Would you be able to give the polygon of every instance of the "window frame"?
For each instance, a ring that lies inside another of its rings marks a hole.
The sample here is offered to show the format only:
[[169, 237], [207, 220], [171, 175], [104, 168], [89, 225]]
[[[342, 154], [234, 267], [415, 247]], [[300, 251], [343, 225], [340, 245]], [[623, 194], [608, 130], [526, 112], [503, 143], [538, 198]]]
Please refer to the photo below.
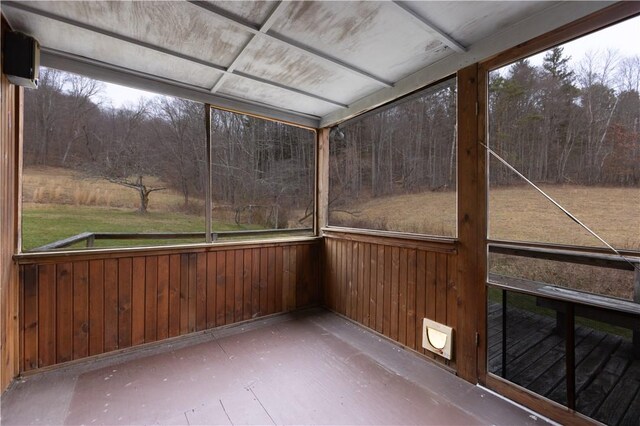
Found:
[[[208, 175], [206, 181], [204, 229], [200, 232], [203, 237], [203, 242], [154, 245], [144, 244], [132, 246], [114, 247], [96, 247], [72, 248], [64, 247], [45, 250], [24, 250], [23, 243], [23, 219], [24, 149], [23, 132], [20, 133], [19, 148], [17, 158], [18, 165], [17, 170], [17, 245], [14, 259], [22, 259], [65, 256], [64, 255], [132, 252], [132, 253], [180, 250], [191, 248], [201, 248], [225, 246], [250, 245], [266, 243], [286, 243], [290, 242], [314, 240], [320, 237], [320, 229], [317, 225], [318, 207], [318, 197], [319, 133], [318, 129], [253, 113], [239, 111], [209, 103], [182, 97], [154, 92], [159, 95], [185, 99], [202, 105], [204, 111], [203, 118], [205, 122], [205, 156], [208, 160], [206, 169]], [[212, 151], [211, 146], [211, 112], [214, 108], [219, 110], [312, 131], [314, 140], [314, 167], [312, 227], [293, 229], [274, 229], [260, 230], [255, 233], [256, 237], [229, 241], [216, 241], [212, 236], [217, 233], [212, 230], [212, 218], [211, 209], [212, 205], [211, 192], [213, 181], [213, 175], [211, 168]], [[261, 234], [278, 233], [276, 237], [261, 237]], [[67, 73], [78, 74], [77, 72], [51, 67], [52, 68]], [[129, 88], [135, 87], [118, 82], [116, 84]], [[105, 80], [88, 77], [100, 82], [109, 82]], [[138, 237], [131, 237], [126, 239], [146, 239]], [[158, 232], [149, 234], [164, 234]], [[158, 239], [151, 236], [148, 239]]]
[[[449, 236], [389, 230], [382, 230], [334, 225], [329, 224], [330, 216], [327, 205], [326, 223], [322, 224], [320, 230], [335, 233], [349, 233], [377, 237], [386, 237], [401, 240], [423, 241], [439, 243], [456, 243], [459, 238], [459, 224], [457, 218], [459, 210], [458, 202], [459, 190], [458, 184], [459, 178], [459, 142], [458, 121], [458, 73], [456, 72], [434, 81], [407, 94], [345, 120], [327, 128], [327, 132], [336, 127], [355, 123], [367, 117], [420, 97], [427, 91], [445, 83], [450, 80], [454, 80], [456, 89], [456, 115], [455, 132], [456, 136], [455, 147], [455, 158], [454, 162], [456, 166], [455, 179], [455, 211], [453, 218], [455, 225], [455, 231], [453, 236]], [[327, 195], [330, 196], [330, 150], [326, 149], [327, 163], [326, 175]], [[329, 138], [327, 134], [327, 141], [330, 146]]]
[[[517, 241], [488, 238], [489, 224], [489, 168], [488, 153], [485, 153], [486, 158], [484, 182], [486, 188], [485, 201], [487, 207], [484, 226], [486, 231], [484, 244], [485, 260], [485, 271], [480, 293], [484, 307], [480, 316], [480, 329], [485, 337], [479, 347], [481, 353], [477, 360], [478, 383], [511, 399], [544, 414], [561, 423], [573, 423], [577, 419], [593, 421], [590, 417], [561, 405], [488, 371], [488, 348], [485, 340], [488, 335], [488, 320], [486, 308], [489, 287], [506, 289], [489, 283], [488, 253], [491, 245], [509, 245], [523, 248], [571, 250], [588, 254], [611, 254], [611, 251], [595, 247]], [[478, 63], [478, 80], [482, 83], [479, 89], [481, 105], [479, 109], [486, 112], [478, 121], [480, 135], [486, 140], [489, 135], [488, 94], [488, 78], [490, 72], [521, 59], [529, 57], [635, 17], [640, 16], [640, 8], [633, 2], [619, 2], [554, 30], [525, 42]], [[640, 251], [626, 250], [618, 250], [623, 255], [640, 256]]]

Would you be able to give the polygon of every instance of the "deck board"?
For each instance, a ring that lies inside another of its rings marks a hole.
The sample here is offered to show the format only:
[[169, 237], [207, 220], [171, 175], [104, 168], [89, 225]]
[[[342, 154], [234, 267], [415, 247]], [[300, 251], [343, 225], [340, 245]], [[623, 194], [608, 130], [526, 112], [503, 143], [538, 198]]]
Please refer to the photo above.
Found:
[[169, 342], [159, 342], [151, 349], [136, 349], [123, 354], [84, 361], [72, 367], [34, 374], [16, 383], [2, 398], [2, 423], [7, 424], [211, 424], [352, 424], [356, 425], [409, 424], [543, 424], [543, 420], [500, 398], [451, 374], [423, 356], [409, 351], [336, 314], [320, 309], [315, 309], [253, 321], [185, 337]]
[[[576, 394], [576, 408], [580, 412], [609, 425], [637, 425], [640, 417], [640, 360], [634, 359], [631, 342], [623, 337], [595, 330], [585, 326], [577, 326], [575, 332]], [[562, 404], [566, 404], [565, 353], [565, 339], [555, 332], [556, 323], [554, 318], [509, 306], [507, 320], [507, 379], [530, 390]], [[502, 374], [502, 309], [499, 303], [490, 303], [488, 307], [489, 353], [489, 371], [497, 375]]]

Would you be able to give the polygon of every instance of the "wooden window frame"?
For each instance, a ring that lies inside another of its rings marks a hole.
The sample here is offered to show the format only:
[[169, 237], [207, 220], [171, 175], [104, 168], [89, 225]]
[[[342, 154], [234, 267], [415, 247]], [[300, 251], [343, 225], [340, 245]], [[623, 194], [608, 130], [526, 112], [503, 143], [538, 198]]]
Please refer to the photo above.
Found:
[[[478, 64], [479, 105], [478, 124], [478, 139], [483, 142], [488, 136], [488, 78], [489, 72], [523, 58], [531, 56], [556, 46], [573, 40], [640, 15], [640, 2], [630, 2], [622, 1], [565, 25], [484, 60]], [[594, 420], [574, 410], [570, 409], [487, 371], [487, 341], [488, 337], [486, 307], [488, 280], [486, 258], [484, 275], [480, 267], [479, 274], [482, 278], [481, 283], [481, 302], [485, 306], [478, 310], [486, 312], [478, 316], [484, 337], [480, 339], [477, 369], [479, 384], [499, 393], [544, 415], [563, 424], [579, 422], [595, 422]], [[523, 247], [532, 247], [554, 249], [569, 249], [591, 253], [604, 253], [602, 249], [583, 246], [564, 246], [560, 244], [551, 244], [504, 240], [489, 240], [485, 231], [484, 245], [478, 249], [486, 254], [490, 243], [517, 245]], [[484, 185], [488, 190], [489, 169], [485, 167]], [[640, 252], [624, 250], [622, 254], [638, 255]], [[485, 221], [488, 217], [488, 207], [485, 211]], [[489, 199], [485, 198], [486, 207]], [[488, 230], [487, 221], [484, 228]], [[488, 197], [488, 191], [484, 195]]]
[[[328, 207], [329, 195], [329, 163], [330, 147], [329, 134], [331, 129], [339, 125], [349, 123], [388, 108], [393, 108], [394, 104], [399, 104], [407, 101], [407, 98], [419, 97], [422, 92], [452, 79], [456, 81], [456, 92], [459, 88], [458, 73], [446, 76], [417, 89], [401, 97], [397, 98], [329, 127], [318, 129], [318, 138], [319, 142], [318, 157], [323, 158], [318, 169], [322, 171], [318, 180], [320, 192], [318, 196], [320, 202], [318, 209], [317, 227], [322, 233], [329, 232], [333, 233], [366, 235], [372, 237], [380, 237], [392, 239], [398, 241], [421, 241], [450, 244], [455, 243], [459, 240], [459, 222], [456, 221], [455, 236], [444, 236], [429, 234], [387, 230], [381, 230], [333, 225], [329, 224], [329, 211]], [[459, 205], [459, 160], [460, 156], [459, 141], [456, 139], [456, 213], [454, 217], [458, 217]], [[456, 111], [458, 108], [458, 101], [456, 101]]]

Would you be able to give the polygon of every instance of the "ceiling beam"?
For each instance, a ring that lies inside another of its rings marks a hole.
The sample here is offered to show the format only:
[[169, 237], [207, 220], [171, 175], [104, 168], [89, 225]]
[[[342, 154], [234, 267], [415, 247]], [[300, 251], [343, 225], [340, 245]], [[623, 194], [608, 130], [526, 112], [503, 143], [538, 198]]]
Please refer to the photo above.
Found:
[[276, 20], [282, 13], [288, 5], [288, 2], [284, 1], [279, 1], [275, 7], [273, 7], [269, 15], [265, 21], [260, 27], [259, 31], [262, 33], [267, 33], [276, 21]]
[[228, 68], [217, 64], [159, 46], [155, 45], [91, 25], [45, 11], [31, 7], [25, 4], [12, 1], [5, 1], [2, 6], [16, 9], [24, 12], [36, 15], [95, 33], [174, 57], [211, 68], [223, 74], [231, 74], [245, 79], [264, 84], [331, 104], [343, 108], [347, 107], [345, 104], [311, 93], [244, 73], [229, 71]]
[[[270, 14], [262, 25], [259, 30], [262, 33], [266, 33], [273, 24], [278, 16], [285, 7], [285, 3], [281, 1], [272, 9]], [[257, 38], [257, 34], [251, 34], [250, 39], [242, 48], [231, 63], [227, 68], [227, 71], [234, 72], [236, 67], [244, 54], [252, 43]], [[210, 91], [214, 93], [221, 87], [227, 74], [223, 74], [216, 82]]]
[[402, 10], [425, 28], [434, 35], [435, 35], [437, 39], [450, 48], [459, 53], [464, 53], [467, 49], [432, 22], [423, 16], [419, 15], [416, 11], [412, 10], [404, 1], [393, 0], [392, 3]]
[[196, 0], [187, 0], [188, 2], [205, 10], [228, 22], [253, 34], [287, 46], [307, 56], [311, 56], [324, 62], [334, 67], [336, 66], [357, 76], [366, 78], [380, 85], [388, 88], [393, 87], [394, 83], [385, 80], [355, 66], [349, 64], [339, 59], [302, 44], [296, 41], [270, 31], [261, 32], [259, 28], [241, 19], [232, 15], [213, 4]]
[[91, 59], [49, 48], [41, 48], [41, 65], [88, 76], [99, 80], [152, 92], [164, 95], [177, 97], [210, 104], [215, 107], [263, 117], [296, 125], [307, 128], [317, 128], [319, 124], [319, 117], [313, 115], [298, 113], [264, 104], [217, 94], [211, 94], [208, 88], [192, 85]]

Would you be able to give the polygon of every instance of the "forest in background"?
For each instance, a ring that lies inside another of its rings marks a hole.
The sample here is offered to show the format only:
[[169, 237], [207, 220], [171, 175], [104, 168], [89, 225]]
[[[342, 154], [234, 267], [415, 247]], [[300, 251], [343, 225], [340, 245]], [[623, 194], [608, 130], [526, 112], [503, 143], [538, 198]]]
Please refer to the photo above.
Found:
[[[490, 73], [489, 110], [489, 146], [537, 184], [640, 188], [640, 57], [619, 58], [612, 52], [586, 55], [571, 69], [569, 57], [558, 47], [547, 52], [538, 66], [526, 59]], [[25, 103], [26, 113], [35, 120], [25, 120], [24, 167], [43, 166], [66, 168], [92, 179], [102, 179], [135, 189], [140, 195], [140, 210], [146, 210], [150, 194], [157, 190], [174, 191], [181, 196], [180, 210], [201, 215], [206, 184], [205, 131], [203, 104], [162, 96], [123, 108], [115, 108], [101, 101], [102, 82], [50, 69], [43, 69], [40, 89], [26, 92]], [[429, 217], [407, 218], [406, 229], [399, 229], [386, 217], [373, 217], [378, 210], [399, 219], [392, 207], [369, 208], [372, 202], [397, 204], [396, 196], [429, 193], [453, 194], [451, 202], [443, 197], [448, 212], [455, 207], [456, 169], [456, 84], [453, 78], [333, 128], [330, 135], [330, 224], [455, 236], [455, 218], [439, 218], [437, 225], [429, 224]], [[214, 109], [212, 113], [213, 206], [233, 212], [227, 220], [271, 227], [288, 227], [310, 220], [313, 206], [314, 172], [314, 133], [303, 129]], [[490, 174], [492, 188], [524, 184], [513, 172], [492, 159]]]
[[[560, 46], [546, 53], [540, 67], [525, 59], [490, 74], [489, 101], [489, 146], [533, 182], [636, 186], [640, 185], [640, 57], [619, 58], [612, 51], [585, 56], [576, 70], [569, 68], [569, 58]], [[342, 125], [331, 132], [331, 187], [334, 198], [348, 199], [361, 196], [377, 197], [394, 194], [455, 188], [456, 91], [455, 78], [423, 91], [418, 95]], [[491, 171], [491, 183], [499, 185], [520, 183], [517, 176], [508, 170]]]
[[[25, 91], [25, 114], [33, 119], [25, 120], [24, 167], [40, 166], [70, 169], [89, 179], [102, 179], [135, 190], [139, 195], [139, 211], [143, 213], [153, 204], [153, 192], [169, 190], [176, 191], [182, 196], [181, 210], [186, 213], [203, 214], [206, 185], [205, 114], [203, 104], [182, 99], [159, 96], [152, 99], [140, 98], [137, 104], [116, 108], [105, 102], [102, 96], [104, 85], [95, 80], [49, 68], [42, 68], [39, 89]], [[295, 222], [291, 210], [306, 211], [313, 208], [315, 150], [315, 134], [311, 131], [212, 108], [212, 197], [215, 205], [223, 206], [236, 212], [236, 219], [254, 221], [266, 226], [286, 227]], [[251, 217], [247, 217], [246, 209], [251, 210]]]
[[[612, 51], [587, 54], [573, 70], [561, 46], [546, 52], [540, 66], [525, 59], [491, 73], [489, 81], [489, 147], [535, 183], [550, 185], [567, 185], [640, 187], [640, 56], [621, 58]], [[334, 128], [330, 136], [330, 201], [333, 213], [330, 220], [333, 225], [369, 227], [375, 229], [387, 229], [384, 217], [366, 224], [358, 214], [360, 207], [375, 198], [430, 192], [453, 191], [456, 185], [456, 86], [453, 78], [413, 96]], [[491, 188], [525, 184], [514, 172], [492, 159], [490, 171]], [[389, 229], [398, 231], [417, 232], [421, 230]], [[444, 236], [454, 234], [454, 230], [445, 230]]]
[[[573, 70], [569, 65], [570, 58], [563, 53], [563, 48], [558, 47], [546, 52], [541, 66], [532, 65], [529, 60], [520, 60], [509, 67], [490, 73], [489, 102], [489, 140], [491, 148], [531, 180], [535, 182], [592, 185], [640, 186], [640, 56], [620, 58], [614, 51], [587, 53]], [[495, 184], [510, 184], [518, 179], [512, 172], [502, 169], [491, 171], [491, 182]]]

